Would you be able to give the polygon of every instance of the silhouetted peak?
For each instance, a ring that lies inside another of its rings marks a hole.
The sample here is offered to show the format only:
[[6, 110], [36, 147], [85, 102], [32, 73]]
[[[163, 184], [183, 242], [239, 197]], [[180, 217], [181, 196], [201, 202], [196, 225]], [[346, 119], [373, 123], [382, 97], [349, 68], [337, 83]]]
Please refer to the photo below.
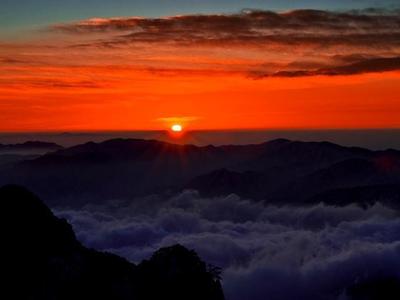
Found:
[[155, 140], [137, 139], [128, 138], [130, 139], [119, 138], [115, 138], [117, 139], [112, 139], [97, 143], [91, 142], [82, 145], [78, 145], [70, 148], [71, 149], [78, 149], [82, 148], [83, 151], [85, 148], [98, 149], [113, 149], [120, 150], [126, 148], [145, 146], [157, 146], [165, 144], [170, 144], [165, 142]]
[[276, 139], [261, 144], [251, 145], [207, 146], [183, 145], [173, 144], [166, 142], [154, 140], [136, 139], [125, 139], [120, 138], [103, 141], [99, 143], [90, 142], [57, 151], [43, 156], [35, 160], [33, 164], [38, 163], [56, 164], [59, 163], [106, 163], [116, 161], [152, 161], [157, 160], [163, 157], [165, 162], [169, 158], [182, 160], [182, 158], [188, 160], [192, 159], [197, 162], [201, 159], [205, 159], [222, 164], [225, 162], [230, 163], [241, 160], [253, 160], [261, 156], [270, 157], [289, 157], [290, 161], [309, 159], [312, 155], [312, 159], [318, 161], [329, 161], [352, 155], [366, 155], [371, 154], [369, 150], [358, 148], [345, 147], [327, 142], [308, 142], [292, 141], [285, 139]]
[[370, 150], [354, 147], [347, 147], [324, 141], [316, 142], [291, 141], [283, 139], [278, 139], [265, 143], [264, 146], [263, 159], [267, 159], [269, 160], [273, 157], [287, 163], [289, 162], [293, 162], [297, 165], [301, 164], [310, 166], [312, 165], [330, 163], [340, 160], [353, 157], [369, 157], [374, 153]]
[[22, 219], [27, 220], [28, 218], [37, 219], [50, 219], [54, 218], [53, 214], [47, 206], [43, 204], [39, 198], [24, 187], [16, 185], [7, 185], [0, 188], [0, 204], [2, 212], [7, 212], [6, 216], [12, 215], [15, 217], [25, 217]]
[[274, 146], [289, 146], [294, 148], [303, 149], [313, 149], [311, 148], [320, 149], [326, 149], [342, 151], [345, 150], [351, 152], [356, 152], [361, 154], [364, 153], [368, 153], [372, 151], [363, 148], [355, 147], [347, 147], [343, 146], [327, 141], [305, 141], [291, 140], [280, 138], [278, 139], [271, 140], [264, 143], [265, 145]]
[[49, 208], [36, 196], [25, 188], [15, 185], [8, 185], [0, 188], [0, 197], [1, 215], [0, 222], [3, 235], [12, 234], [11, 238], [18, 251], [20, 246], [29, 246], [29, 251], [64, 251], [65, 249], [78, 246], [75, 236], [71, 227], [65, 220], [55, 217]]
[[289, 143], [293, 142], [292, 141], [287, 139], [281, 138], [277, 138], [279, 139], [275, 139], [265, 142], [265, 144], [274, 144], [279, 145], [279, 144], [281, 145]]
[[38, 161], [43, 161], [50, 160], [50, 162], [55, 162], [60, 159], [72, 158], [77, 161], [83, 162], [87, 161], [98, 162], [102, 162], [112, 160], [119, 160], [128, 159], [126, 160], [145, 158], [153, 158], [162, 150], [169, 147], [178, 147], [180, 146], [154, 140], [130, 139], [124, 139], [113, 139], [98, 143], [90, 142], [61, 150], [39, 158]]
[[189, 250], [181, 245], [178, 244], [173, 246], [160, 249], [153, 254], [149, 262], [155, 267], [170, 274], [175, 272], [179, 273], [179, 272], [187, 274], [187, 272], [206, 272], [206, 267], [205, 263], [201, 261], [195, 251]]
[[[151, 259], [142, 262], [139, 266], [141, 272], [143, 282], [142, 287], [144, 291], [149, 291], [148, 299], [160, 299], [160, 296], [166, 299], [184, 300], [188, 299], [195, 300], [220, 300], [224, 299], [222, 289], [219, 280], [219, 272], [214, 272], [220, 268], [212, 267], [208, 267], [198, 256], [195, 251], [187, 249], [179, 244], [174, 246], [163, 248], [155, 252]], [[160, 290], [151, 289], [156, 285]]]
[[118, 256], [85, 248], [77, 241], [70, 225], [64, 220], [58, 218], [33, 194], [23, 187], [11, 185], [0, 188], [1, 215], [0, 220], [0, 233], [2, 240], [2, 254], [0, 258], [1, 267], [0, 274], [3, 279], [4, 287], [0, 293], [0, 298], [20, 299], [63, 300], [71, 299], [126, 300], [156, 299], [195, 300], [223, 300], [224, 298], [219, 282], [200, 259], [195, 252], [178, 245], [158, 250], [150, 260], [141, 264], [140, 268]]

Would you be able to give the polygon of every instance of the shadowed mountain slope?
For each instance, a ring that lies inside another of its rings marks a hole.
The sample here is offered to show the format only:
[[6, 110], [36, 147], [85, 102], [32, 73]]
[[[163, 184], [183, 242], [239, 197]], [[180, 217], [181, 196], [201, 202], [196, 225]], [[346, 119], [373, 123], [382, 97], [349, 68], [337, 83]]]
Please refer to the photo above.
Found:
[[356, 204], [364, 208], [366, 208], [378, 202], [390, 207], [397, 209], [400, 209], [400, 184], [387, 184], [381, 185], [360, 186], [345, 188], [332, 189], [313, 196], [306, 201], [307, 204], [322, 203], [334, 206], [344, 206], [352, 204]]
[[0, 144], [0, 167], [5, 167], [6, 165], [10, 165], [27, 160], [32, 160], [39, 157], [44, 154], [62, 149], [63, 147], [59, 145], [52, 143], [33, 141], [29, 141], [24, 143], [18, 144]]
[[245, 197], [259, 200], [263, 193], [264, 183], [268, 180], [264, 174], [260, 172], [252, 171], [238, 172], [225, 169], [219, 169], [204, 175], [199, 176], [193, 179], [183, 187], [186, 189], [191, 189], [198, 190], [202, 195], [207, 197], [214, 196], [221, 196], [233, 193]]
[[0, 187], [0, 197], [1, 213], [0, 224], [2, 240], [1, 273], [3, 280], [3, 286], [0, 297], [4, 299], [55, 299], [59, 300], [68, 299], [174, 299], [223, 300], [224, 296], [216, 273], [210, 271], [194, 252], [178, 245], [161, 249], [148, 260], [138, 265], [133, 264], [118, 256], [85, 248], [77, 240], [71, 227], [65, 220], [57, 218], [38, 198], [27, 190], [17, 186]]
[[202, 194], [209, 196], [234, 193], [244, 197], [276, 203], [292, 203], [301, 202], [320, 193], [339, 188], [400, 183], [400, 152], [395, 150], [375, 151], [359, 148], [341, 146], [327, 142], [302, 142], [279, 139], [256, 145], [237, 145], [200, 147], [192, 145], [178, 145], [152, 140], [124, 139], [117, 139], [98, 143], [91, 142], [49, 153], [35, 159], [0, 168], [0, 184], [16, 183], [26, 186], [41, 196], [49, 206], [80, 206], [110, 199], [127, 198], [190, 188], [198, 189]]

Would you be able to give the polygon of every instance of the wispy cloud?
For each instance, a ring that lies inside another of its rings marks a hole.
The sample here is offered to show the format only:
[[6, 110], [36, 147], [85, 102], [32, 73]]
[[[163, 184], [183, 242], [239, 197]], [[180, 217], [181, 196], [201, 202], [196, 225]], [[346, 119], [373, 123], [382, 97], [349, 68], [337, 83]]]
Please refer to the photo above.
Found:
[[[280, 12], [245, 10], [234, 14], [185, 15], [156, 18], [131, 17], [115, 18], [98, 18], [49, 26], [37, 32], [38, 38], [10, 42], [0, 41], [0, 97], [7, 106], [2, 105], [1, 114], [15, 116], [1, 123], [1, 128], [13, 130], [25, 122], [30, 130], [39, 119], [46, 120], [34, 128], [70, 128], [72, 114], [75, 124], [84, 124], [81, 128], [104, 129], [104, 119], [108, 120], [107, 127], [119, 129], [158, 128], [169, 124], [170, 120], [155, 120], [160, 117], [183, 116], [202, 116], [202, 120], [187, 121], [196, 128], [305, 127], [398, 127], [399, 105], [396, 96], [399, 90], [400, 66], [400, 12], [375, 10], [339, 12], [304, 10]], [[31, 108], [44, 101], [33, 120]], [[62, 116], [56, 113], [67, 109], [69, 113]]]
[[[185, 15], [160, 18], [143, 18], [137, 17], [115, 18], [96, 18], [73, 23], [55, 24], [48, 28], [51, 32], [79, 36], [80, 43], [76, 43], [74, 47], [89, 47], [115, 49], [130, 49], [136, 52], [138, 47], [151, 47], [150, 51], [157, 51], [157, 47], [173, 47], [183, 56], [193, 49], [202, 49], [211, 55], [226, 50], [242, 52], [242, 56], [254, 56], [260, 61], [264, 60], [264, 70], [258, 72], [249, 59], [247, 70], [240, 70], [248, 76], [259, 78], [273, 76], [292, 77], [297, 76], [330, 75], [346, 75], [399, 70], [398, 56], [400, 58], [400, 12], [371, 9], [361, 11], [337, 12], [310, 10], [297, 10], [285, 12], [246, 10], [236, 14]], [[353, 61], [347, 62], [330, 59], [334, 56], [353, 57]], [[309, 66], [301, 69], [293, 67], [297, 64], [305, 65], [307, 61]], [[355, 55], [359, 55], [358, 59], [354, 59]], [[262, 76], [253, 75], [258, 73]]]
[[384, 40], [384, 45], [399, 45], [400, 27], [400, 14], [396, 12], [381, 14], [364, 14], [357, 12], [338, 13], [334, 12], [311, 10], [298, 10], [280, 13], [268, 11], [261, 11], [245, 10], [238, 14], [224, 15], [189, 15], [160, 18], [141, 18], [135, 17], [129, 18], [91, 19], [74, 23], [51, 25], [50, 30], [59, 32], [70, 33], [128, 32], [104, 43], [119, 44], [141, 42], [149, 43], [170, 42], [189, 45], [196, 43], [219, 45], [244, 43], [255, 44], [261, 46], [265, 43], [276, 43], [292, 45], [301, 44], [315, 44], [322, 45], [326, 43], [331, 44], [364, 45], [373, 46], [373, 43], [380, 43]]
[[328, 67], [319, 68], [315, 69], [299, 69], [284, 71], [279, 71], [275, 73], [264, 73], [255, 71], [250, 73], [250, 77], [261, 79], [267, 77], [295, 77], [316, 76], [320, 75], [327, 76], [352, 75], [365, 73], [376, 72], [383, 72], [400, 70], [400, 57], [392, 57], [388, 58], [361, 58], [357, 61], [352, 63], [335, 65]]

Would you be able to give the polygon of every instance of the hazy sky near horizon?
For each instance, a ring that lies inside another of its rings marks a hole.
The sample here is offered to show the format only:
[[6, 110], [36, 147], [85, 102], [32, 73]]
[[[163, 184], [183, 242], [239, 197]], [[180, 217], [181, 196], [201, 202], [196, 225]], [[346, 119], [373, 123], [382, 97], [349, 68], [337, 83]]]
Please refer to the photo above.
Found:
[[112, 139], [153, 139], [176, 144], [193, 144], [199, 146], [203, 146], [212, 145], [216, 146], [225, 145], [239, 145], [258, 144], [273, 140], [282, 138], [297, 141], [309, 141], [313, 142], [318, 141], [327, 141], [344, 146], [353, 147], [360, 147], [373, 150], [400, 149], [400, 129], [392, 130], [249, 130], [193, 131], [187, 132], [181, 137], [177, 139], [172, 136], [166, 131], [99, 132], [32, 132], [0, 133], [0, 144], [10, 144], [23, 143], [29, 141], [46, 141], [56, 143], [65, 147], [69, 147], [90, 142], [101, 142]]
[[173, 123], [179, 123], [190, 130], [209, 129], [267, 128], [271, 129], [344, 128], [400, 128], [400, 13], [398, 0], [334, 0], [320, 1], [310, 0], [288, 1], [258, 0], [250, 1], [230, 0], [208, 1], [181, 0], [131, 1], [126, 0], [108, 1], [1, 0], [0, 16], [0, 131], [148, 130], [169, 128]]

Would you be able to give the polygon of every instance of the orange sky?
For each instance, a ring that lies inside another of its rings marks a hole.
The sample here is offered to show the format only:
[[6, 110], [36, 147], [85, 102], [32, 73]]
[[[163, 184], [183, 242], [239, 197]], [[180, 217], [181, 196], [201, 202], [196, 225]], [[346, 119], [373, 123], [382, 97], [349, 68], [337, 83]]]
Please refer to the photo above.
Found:
[[[351, 74], [326, 75], [326, 66], [337, 67], [334, 58], [361, 52], [370, 56], [393, 57], [397, 48], [392, 46], [381, 53], [377, 49], [331, 46], [324, 49], [322, 53], [316, 50], [320, 45], [301, 44], [295, 47], [284, 45], [184, 45], [161, 42], [136, 42], [120, 47], [100, 47], [89, 44], [111, 34], [104, 33], [69, 35], [51, 32], [43, 33], [40, 38], [22, 43], [0, 43], [0, 131], [109, 130], [164, 129], [177, 122], [190, 129], [283, 128], [400, 128], [400, 71], [390, 69], [355, 72]], [[281, 71], [297, 71], [295, 65], [306, 65], [307, 72], [313, 72], [312, 76], [274, 76]], [[317, 63], [322, 65], [317, 68], [308, 67]]]
[[[22, 130], [103, 130], [162, 129], [174, 122], [182, 122], [190, 129], [250, 128], [357, 128], [400, 127], [400, 73], [371, 74], [351, 76], [307, 78], [280, 78], [256, 80], [243, 77], [239, 75], [221, 75], [159, 76], [147, 72], [121, 71], [120, 75], [123, 79], [98, 88], [88, 87], [38, 86], [21, 82], [12, 87], [8, 86], [0, 88], [0, 100], [1, 130], [7, 131]], [[108, 72], [100, 75], [93, 71], [87, 71], [96, 76], [109, 76]], [[71, 80], [76, 80], [73, 69], [71, 71]], [[177, 118], [169, 123], [168, 118]]]

